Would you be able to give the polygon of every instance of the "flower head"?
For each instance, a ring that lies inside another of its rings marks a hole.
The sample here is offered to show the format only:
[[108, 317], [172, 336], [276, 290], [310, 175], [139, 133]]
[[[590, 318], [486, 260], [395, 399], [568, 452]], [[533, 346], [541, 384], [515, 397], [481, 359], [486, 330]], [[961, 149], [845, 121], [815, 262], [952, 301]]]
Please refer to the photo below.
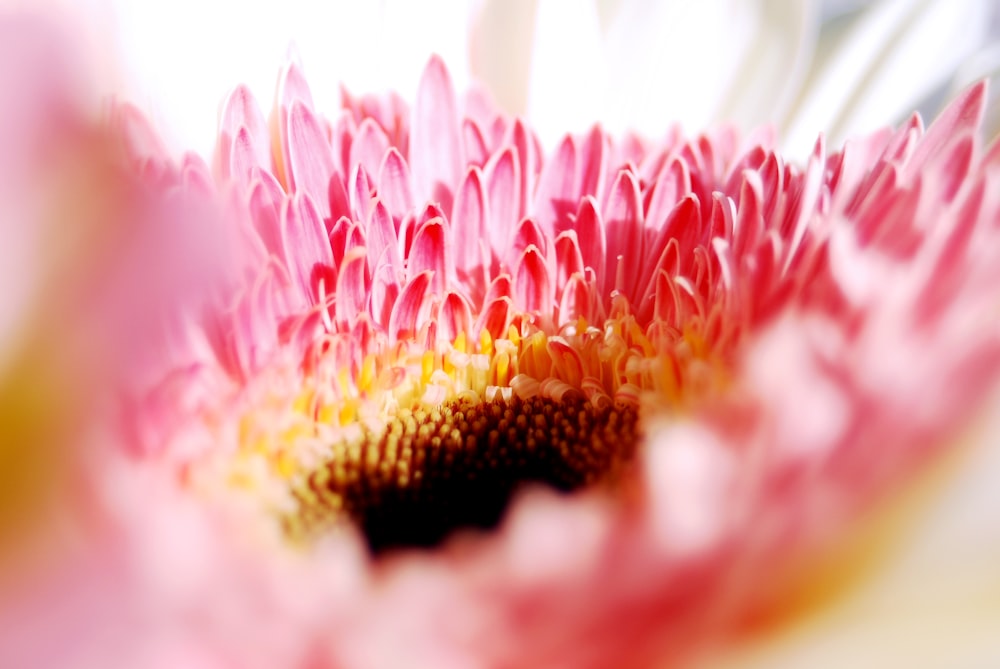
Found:
[[[180, 663], [336, 666], [624, 666], [691, 660], [717, 642], [769, 623], [813, 597], [809, 577], [860, 516], [917, 471], [970, 416], [1000, 370], [1000, 339], [996, 330], [1000, 149], [983, 149], [977, 133], [986, 87], [969, 88], [926, 132], [919, 118], [828, 152], [822, 137], [803, 166], [783, 160], [767, 131], [741, 138], [728, 127], [690, 138], [673, 129], [658, 140], [611, 137], [600, 128], [567, 137], [547, 156], [525, 121], [500, 114], [478, 93], [459, 102], [442, 61], [431, 59], [411, 109], [397, 97], [351, 97], [332, 121], [318, 114], [299, 66], [284, 69], [269, 123], [245, 88], [237, 88], [224, 104], [214, 169], [192, 156], [173, 161], [136, 109], [120, 105], [112, 123], [143, 203], [143, 240], [163, 251], [165, 288], [142, 293], [159, 309], [123, 375], [129, 448], [105, 453], [91, 481], [95, 513], [105, 515], [89, 578], [108, 585], [99, 601], [128, 623], [113, 644], [79, 642], [80, 657], [152, 662], [167, 647]], [[360, 547], [374, 549], [442, 545], [433, 551], [393, 551], [375, 559]], [[104, 560], [124, 565], [113, 579]], [[466, 531], [500, 524], [493, 534]]]

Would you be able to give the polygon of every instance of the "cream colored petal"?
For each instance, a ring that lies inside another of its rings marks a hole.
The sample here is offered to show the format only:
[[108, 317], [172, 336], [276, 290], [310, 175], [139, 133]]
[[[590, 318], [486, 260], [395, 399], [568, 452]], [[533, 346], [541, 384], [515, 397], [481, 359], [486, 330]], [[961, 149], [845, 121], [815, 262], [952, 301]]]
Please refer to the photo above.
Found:
[[981, 45], [986, 35], [990, 8], [987, 0], [882, 0], [864, 11], [841, 40], [831, 49], [829, 57], [816, 65], [795, 109], [785, 124], [784, 145], [793, 155], [805, 156], [819, 131], [825, 131], [833, 144], [838, 144], [846, 137], [899, 121], [927, 95], [948, 80], [958, 66]]

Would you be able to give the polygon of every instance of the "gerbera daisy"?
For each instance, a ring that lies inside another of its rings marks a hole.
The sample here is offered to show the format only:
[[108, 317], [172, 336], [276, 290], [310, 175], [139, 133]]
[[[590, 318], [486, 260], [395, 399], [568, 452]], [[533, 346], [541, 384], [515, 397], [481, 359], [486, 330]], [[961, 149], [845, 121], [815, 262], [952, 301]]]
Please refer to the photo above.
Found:
[[[236, 88], [223, 108], [214, 168], [189, 154], [175, 161], [137, 110], [120, 104], [110, 123], [138, 243], [132, 259], [114, 259], [99, 313], [131, 317], [110, 322], [122, 371], [125, 444], [106, 442], [84, 475], [88, 540], [56, 583], [64, 611], [29, 630], [7, 624], [13, 664], [169, 666], [637, 666], [692, 662], [721, 641], [762, 629], [817, 598], [835, 569], [817, 557], [852, 558], [854, 523], [936, 456], [995, 383], [1000, 357], [995, 326], [999, 151], [977, 136], [987, 90], [981, 84], [964, 92], [926, 132], [919, 118], [829, 151], [821, 137], [803, 165], [782, 159], [768, 130], [742, 138], [729, 127], [690, 137], [672, 129], [657, 141], [612, 137], [599, 127], [565, 138], [547, 155], [524, 120], [507, 117], [476, 93], [459, 102], [442, 61], [430, 60], [411, 108], [399, 97], [353, 97], [331, 121], [319, 115], [299, 65], [284, 68], [269, 123], [246, 88]], [[8, 618], [41, 599], [30, 590], [5, 609]]]

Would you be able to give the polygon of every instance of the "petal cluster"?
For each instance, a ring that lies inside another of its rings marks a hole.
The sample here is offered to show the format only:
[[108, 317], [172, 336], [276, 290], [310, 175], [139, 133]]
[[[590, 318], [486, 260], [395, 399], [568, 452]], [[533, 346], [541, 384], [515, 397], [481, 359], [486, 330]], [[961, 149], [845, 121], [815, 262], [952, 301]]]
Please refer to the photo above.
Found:
[[[128, 550], [128, 607], [159, 606], [172, 631], [211, 662], [265, 663], [276, 655], [250, 653], [257, 627], [304, 666], [642, 666], [691, 660], [720, 640], [758, 628], [800, 603], [816, 556], [837, 545], [854, 520], [929, 460], [970, 417], [1000, 371], [996, 289], [1000, 259], [1000, 148], [984, 148], [977, 133], [986, 95], [982, 84], [963, 93], [927, 131], [918, 117], [830, 152], [821, 137], [804, 166], [783, 160], [766, 131], [743, 138], [727, 128], [690, 138], [673, 129], [658, 141], [611, 137], [599, 128], [565, 139], [547, 156], [525, 122], [499, 114], [478, 94], [458, 100], [442, 62], [434, 58], [427, 67], [412, 109], [395, 97], [344, 97], [344, 109], [331, 121], [318, 114], [299, 66], [285, 68], [269, 121], [243, 87], [226, 100], [214, 168], [192, 156], [174, 162], [136, 111], [122, 106], [115, 120], [131, 168], [167, 211], [197, 228], [203, 254], [188, 260], [207, 290], [169, 307], [163, 345], [135, 378], [134, 432], [144, 447], [106, 475], [137, 495], [138, 473], [152, 470], [167, 490], [142, 514], [115, 513], [127, 545], [191, 539], [191, 574], [171, 575], [156, 551]], [[569, 392], [597, 405], [623, 403], [638, 407], [645, 433], [633, 491], [622, 500], [591, 493], [561, 498], [541, 492], [521, 497], [498, 533], [376, 567], [357, 557], [350, 532], [305, 551], [277, 542], [245, 550], [247, 524], [216, 532], [219, 507], [249, 507], [255, 523], [295, 511], [294, 484], [324, 460], [330, 443], [379, 426], [398, 411], [459, 398], [565, 397]], [[209, 584], [214, 600], [198, 631], [179, 623]], [[258, 619], [220, 615], [227, 602], [245, 602], [247, 588], [263, 611]], [[138, 622], [133, 643], [152, 631]]]

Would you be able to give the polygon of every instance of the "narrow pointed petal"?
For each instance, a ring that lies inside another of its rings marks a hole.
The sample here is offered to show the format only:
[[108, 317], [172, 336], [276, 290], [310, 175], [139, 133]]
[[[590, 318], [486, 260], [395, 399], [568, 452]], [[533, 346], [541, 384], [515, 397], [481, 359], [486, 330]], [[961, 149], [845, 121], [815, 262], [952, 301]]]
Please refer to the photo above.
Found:
[[577, 239], [576, 231], [568, 230], [557, 236], [554, 244], [555, 266], [555, 287], [557, 294], [561, 292], [570, 277], [576, 274], [582, 274], [584, 270], [584, 263]]
[[473, 323], [471, 309], [468, 303], [460, 294], [449, 291], [439, 308], [437, 321], [438, 325], [437, 335], [440, 341], [451, 343], [455, 341], [459, 334], [463, 334], [467, 337], [470, 336]]
[[495, 339], [505, 335], [510, 324], [512, 304], [509, 297], [500, 297], [487, 303], [477, 320], [475, 328], [477, 332], [487, 331]]
[[576, 219], [576, 228], [580, 250], [585, 267], [590, 267], [599, 278], [604, 275], [607, 257], [605, 227], [598, 211], [596, 201], [588, 196], [583, 198]]
[[480, 255], [480, 242], [486, 238], [488, 228], [487, 217], [487, 197], [483, 183], [482, 171], [475, 167], [470, 167], [456, 194], [451, 220], [453, 225], [463, 232], [455, 237], [455, 255], [456, 267], [460, 270], [468, 272], [483, 261]]
[[366, 275], [366, 265], [367, 253], [364, 247], [350, 249], [345, 256], [340, 266], [337, 274], [334, 310], [335, 319], [338, 327], [342, 330], [349, 329], [356, 321], [361, 314], [366, 312], [368, 307], [369, 285]]
[[540, 176], [533, 209], [541, 226], [551, 235], [557, 234], [571, 227], [570, 216], [575, 213], [578, 197], [576, 146], [571, 136], [566, 136], [560, 144], [555, 154], [544, 166]]
[[385, 155], [378, 172], [379, 196], [395, 220], [401, 220], [404, 215], [414, 207], [414, 199], [409, 168], [402, 156], [395, 148], [391, 148]]
[[406, 284], [392, 308], [388, 326], [389, 335], [396, 341], [412, 340], [416, 335], [422, 324], [426, 322], [429, 311], [429, 296], [428, 291], [432, 278], [432, 272], [426, 271], [415, 276]]
[[421, 274], [431, 272], [430, 292], [437, 295], [444, 295], [447, 284], [453, 273], [450, 256], [451, 252], [448, 227], [444, 219], [437, 217], [424, 223], [416, 232], [407, 260], [408, 277], [412, 280]]
[[[614, 267], [620, 258], [628, 266], [634, 266], [642, 260], [643, 227], [643, 214], [638, 185], [631, 171], [622, 170], [612, 186], [603, 217], [608, 242], [607, 257], [607, 267]], [[636, 275], [631, 273], [623, 287], [627, 295], [632, 296], [634, 292]], [[613, 277], [605, 276], [604, 292], [609, 293], [614, 286]]]
[[487, 165], [485, 172], [489, 201], [490, 240], [495, 253], [501, 254], [511, 236], [519, 219], [517, 214], [520, 197], [520, 187], [519, 162], [515, 157], [516, 149], [509, 147], [493, 157]]
[[[233, 177], [245, 178], [250, 166], [259, 166], [267, 169], [271, 168], [270, 138], [266, 121], [255, 99], [246, 86], [241, 85], [232, 91], [224, 103], [220, 121], [219, 141], [217, 148], [217, 163], [223, 178]], [[234, 161], [240, 170], [234, 174], [232, 168]]]
[[410, 146], [410, 160], [418, 199], [425, 201], [442, 201], [442, 193], [453, 193], [462, 175], [463, 157], [457, 104], [451, 80], [442, 60], [436, 56], [431, 58], [421, 78], [414, 107]]
[[552, 314], [553, 303], [547, 262], [541, 251], [536, 247], [530, 246], [523, 253], [516, 269], [514, 284], [514, 294], [516, 303], [519, 308], [538, 315], [545, 316]]
[[384, 157], [390, 146], [389, 140], [385, 133], [373, 119], [367, 117], [361, 123], [351, 145], [349, 161], [350, 166], [360, 164], [368, 174], [377, 175]]
[[373, 187], [366, 171], [363, 165], [357, 164], [354, 168], [350, 182], [350, 187], [349, 198], [351, 214], [354, 219], [360, 221], [365, 221], [368, 219], [371, 202]]
[[285, 261], [291, 275], [298, 284], [304, 296], [311, 302], [316, 300], [315, 288], [318, 269], [333, 267], [333, 258], [324, 226], [317, 210], [310, 197], [303, 193], [286, 199], [282, 212], [282, 239], [285, 252]]
[[251, 218], [255, 229], [269, 253], [278, 258], [285, 259], [285, 254], [281, 221], [281, 211], [285, 197], [278, 182], [268, 172], [259, 172], [250, 188], [249, 203]]
[[329, 218], [331, 213], [329, 193], [331, 179], [334, 175], [334, 164], [326, 137], [315, 115], [302, 102], [295, 100], [289, 110], [287, 127], [288, 145], [287, 160], [289, 188], [292, 193], [307, 193], [317, 205], [321, 218]]
[[376, 199], [372, 206], [366, 235], [368, 252], [369, 266], [375, 268], [381, 259], [388, 263], [397, 273], [402, 274], [403, 270], [403, 265], [399, 252], [398, 241], [392, 219], [387, 209], [380, 199]]

